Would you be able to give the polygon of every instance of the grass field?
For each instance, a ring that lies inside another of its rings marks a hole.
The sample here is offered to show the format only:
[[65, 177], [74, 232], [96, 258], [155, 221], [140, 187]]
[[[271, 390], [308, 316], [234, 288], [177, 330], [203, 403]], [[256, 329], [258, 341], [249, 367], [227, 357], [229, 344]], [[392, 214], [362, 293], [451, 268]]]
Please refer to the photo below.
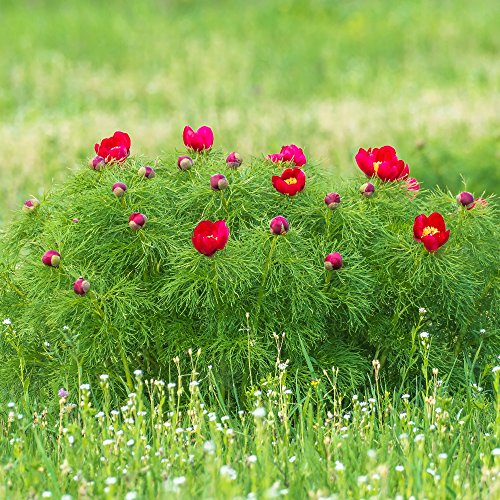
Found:
[[155, 157], [162, 151], [181, 146], [181, 130], [185, 123], [212, 125], [216, 135], [216, 145], [240, 151], [244, 156], [264, 154], [292, 141], [303, 146], [308, 154], [336, 174], [350, 175], [354, 170], [353, 155], [358, 148], [392, 143], [427, 187], [439, 183], [458, 190], [462, 174], [474, 192], [493, 191], [498, 184], [499, 94], [499, 37], [497, 31], [498, 3], [491, 0], [476, 3], [463, 0], [401, 2], [394, 0], [375, 2], [353, 1], [220, 1], [210, 2], [149, 0], [138, 2], [99, 1], [76, 2], [3, 0], [0, 21], [0, 134], [1, 207], [15, 208], [28, 194], [39, 194], [91, 156], [94, 142], [120, 128], [132, 134], [133, 152]]
[[[500, 68], [499, 3], [492, 0], [341, 1], [321, 0], [107, 1], [1, 0], [0, 27], [0, 229], [30, 194], [40, 197], [93, 157], [93, 144], [121, 129], [132, 136], [132, 154], [152, 158], [182, 148], [183, 125], [210, 125], [215, 131], [215, 146], [250, 157], [277, 151], [283, 144], [296, 143], [333, 176], [358, 174], [353, 158], [359, 147], [393, 144], [425, 188], [438, 184], [455, 192], [465, 186], [476, 194], [496, 192], [500, 178]], [[376, 365], [363, 390], [340, 391], [333, 368], [304, 391], [279, 359], [275, 371], [243, 397], [249, 403], [228, 409], [214, 377], [197, 380], [197, 372], [179, 375], [175, 385], [146, 379], [137, 371], [134, 391], [125, 402], [115, 402], [108, 392], [108, 376], [89, 381], [82, 366], [81, 383], [59, 399], [0, 401], [0, 498], [233, 498], [244, 499], [443, 498], [496, 498], [500, 493], [500, 368], [489, 366], [479, 374], [472, 359], [463, 361], [463, 385], [458, 392], [449, 390], [447, 374], [436, 371], [422, 350], [411, 367], [419, 375], [398, 388], [384, 386]], [[0, 336], [15, 328], [15, 314], [0, 320]]]

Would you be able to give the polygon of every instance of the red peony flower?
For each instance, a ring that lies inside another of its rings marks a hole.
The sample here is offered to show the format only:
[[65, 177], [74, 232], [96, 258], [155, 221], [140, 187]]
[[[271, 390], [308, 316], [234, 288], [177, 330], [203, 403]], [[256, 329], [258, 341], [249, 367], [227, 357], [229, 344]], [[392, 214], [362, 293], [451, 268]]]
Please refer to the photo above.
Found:
[[473, 194], [469, 192], [463, 191], [456, 196], [457, 203], [467, 208], [472, 206], [474, 202], [474, 198]]
[[361, 170], [364, 172], [367, 177], [371, 177], [375, 176], [384, 181], [393, 181], [407, 178], [409, 174], [409, 166], [402, 160], [398, 159], [395, 149], [390, 146], [384, 146], [380, 148], [370, 148], [366, 151], [361, 147], [355, 157], [356, 162]]
[[295, 166], [300, 167], [306, 164], [306, 157], [302, 149], [295, 145], [291, 144], [292, 145], [282, 146], [281, 150], [279, 154], [269, 154], [268, 157], [271, 161], [276, 162], [292, 162]]
[[225, 221], [221, 220], [214, 222], [207, 220], [203, 220], [195, 227], [192, 238], [192, 243], [197, 251], [209, 257], [213, 256], [218, 250], [223, 250], [228, 240], [230, 233]]
[[287, 219], [283, 216], [280, 215], [275, 217], [270, 221], [270, 230], [272, 234], [277, 235], [284, 235], [288, 232], [289, 228], [289, 223]]
[[446, 230], [445, 222], [441, 214], [437, 212], [434, 212], [428, 217], [423, 214], [420, 215], [415, 218], [413, 229], [415, 241], [416, 240], [423, 243], [427, 251], [434, 252], [448, 241], [450, 230]]
[[[115, 162], [122, 162], [129, 156], [131, 143], [130, 138], [128, 134], [117, 130], [112, 137], [103, 139], [100, 144], [95, 143], [95, 151], [98, 157], [102, 157], [106, 163]], [[96, 168], [95, 164], [93, 168]]]
[[212, 146], [214, 141], [214, 137], [213, 132], [211, 128], [207, 126], [203, 126], [199, 128], [196, 132], [189, 126], [185, 126], [183, 133], [183, 140], [186, 147], [192, 149], [196, 151], [209, 150]]
[[243, 161], [241, 156], [239, 153], [235, 152], [231, 152], [227, 157], [226, 159], [226, 163], [229, 168], [233, 168], [233, 169], [237, 168], [241, 165]]
[[281, 176], [273, 176], [272, 181], [273, 185], [277, 191], [281, 193], [289, 196], [293, 196], [304, 189], [306, 181], [306, 177], [304, 172], [299, 168], [287, 168], [282, 172]]

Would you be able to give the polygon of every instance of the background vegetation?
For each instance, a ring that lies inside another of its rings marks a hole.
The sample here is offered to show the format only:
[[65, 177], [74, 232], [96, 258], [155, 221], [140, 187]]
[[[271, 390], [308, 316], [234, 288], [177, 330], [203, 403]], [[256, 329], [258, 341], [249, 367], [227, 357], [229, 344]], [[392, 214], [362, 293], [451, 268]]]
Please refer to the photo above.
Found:
[[195, 2], [158, 0], [62, 2], [54, 0], [3, 0], [0, 21], [0, 208], [15, 207], [29, 194], [37, 195], [91, 155], [94, 142], [121, 128], [132, 134], [133, 151], [152, 156], [181, 145], [181, 130], [184, 123], [212, 125], [216, 133], [216, 145], [248, 155], [277, 150], [281, 145], [295, 142], [305, 147], [307, 153], [335, 173], [352, 173], [353, 155], [359, 147], [392, 143], [410, 164], [416, 176], [429, 187], [437, 183], [459, 189], [461, 173], [476, 193], [494, 190], [499, 180], [498, 160], [499, 52], [500, 46], [496, 20], [500, 12], [499, 2], [458, 0], [377, 1], [277, 0]]

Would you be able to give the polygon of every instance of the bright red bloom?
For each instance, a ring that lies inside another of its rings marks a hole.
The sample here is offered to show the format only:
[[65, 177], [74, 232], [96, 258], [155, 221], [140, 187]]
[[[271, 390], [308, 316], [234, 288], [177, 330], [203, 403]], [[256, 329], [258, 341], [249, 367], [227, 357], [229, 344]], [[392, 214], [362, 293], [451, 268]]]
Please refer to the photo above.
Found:
[[306, 157], [302, 149], [295, 145], [291, 144], [292, 145], [282, 146], [281, 150], [279, 154], [269, 154], [268, 157], [271, 161], [276, 162], [292, 162], [295, 166], [300, 167], [306, 164]]
[[199, 128], [196, 132], [189, 126], [185, 126], [183, 133], [183, 140], [186, 147], [192, 149], [196, 151], [209, 150], [212, 146], [214, 141], [214, 137], [213, 132], [211, 128], [207, 126], [203, 126]]
[[113, 162], [122, 162], [129, 156], [130, 152], [131, 141], [128, 134], [120, 131], [116, 131], [113, 136], [102, 140], [100, 144], [95, 143], [95, 151], [99, 157], [103, 157], [106, 163]]
[[370, 148], [366, 150], [361, 147], [355, 157], [356, 162], [361, 170], [364, 172], [367, 177], [371, 177], [375, 176], [384, 181], [393, 181], [407, 178], [409, 174], [409, 166], [402, 160], [398, 159], [395, 149], [390, 146], [384, 146], [380, 148]]
[[272, 176], [272, 182], [275, 189], [282, 194], [293, 196], [304, 189], [306, 181], [306, 177], [304, 172], [299, 168], [287, 168], [282, 172], [281, 176]]
[[213, 256], [218, 250], [223, 250], [228, 240], [230, 233], [225, 221], [221, 220], [214, 222], [207, 220], [203, 220], [195, 227], [192, 238], [192, 243], [197, 251], [209, 257]]
[[450, 230], [446, 230], [445, 222], [441, 214], [437, 212], [434, 212], [428, 217], [423, 214], [420, 215], [415, 218], [413, 229], [415, 241], [416, 240], [423, 243], [427, 251], [434, 252], [448, 241]]

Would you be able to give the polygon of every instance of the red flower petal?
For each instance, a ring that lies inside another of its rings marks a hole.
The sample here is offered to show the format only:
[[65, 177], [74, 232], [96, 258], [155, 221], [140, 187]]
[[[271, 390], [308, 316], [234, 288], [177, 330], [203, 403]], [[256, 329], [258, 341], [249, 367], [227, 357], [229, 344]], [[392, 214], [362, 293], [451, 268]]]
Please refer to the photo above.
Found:
[[439, 231], [445, 231], [446, 227], [445, 226], [445, 222], [441, 214], [437, 212], [434, 212], [428, 217], [427, 224], [429, 226], [435, 227]]
[[424, 245], [427, 251], [432, 252], [436, 251], [441, 245], [436, 237], [435, 236], [437, 235], [428, 235], [423, 237], [422, 238], [421, 240]]
[[367, 151], [362, 148], [361, 147], [355, 157], [355, 160], [359, 168], [364, 172], [367, 177], [371, 177], [374, 175], [373, 160], [370, 156], [369, 151]]
[[413, 227], [414, 237], [417, 241], [420, 241], [424, 227], [428, 226], [427, 218], [423, 213], [415, 218]]

